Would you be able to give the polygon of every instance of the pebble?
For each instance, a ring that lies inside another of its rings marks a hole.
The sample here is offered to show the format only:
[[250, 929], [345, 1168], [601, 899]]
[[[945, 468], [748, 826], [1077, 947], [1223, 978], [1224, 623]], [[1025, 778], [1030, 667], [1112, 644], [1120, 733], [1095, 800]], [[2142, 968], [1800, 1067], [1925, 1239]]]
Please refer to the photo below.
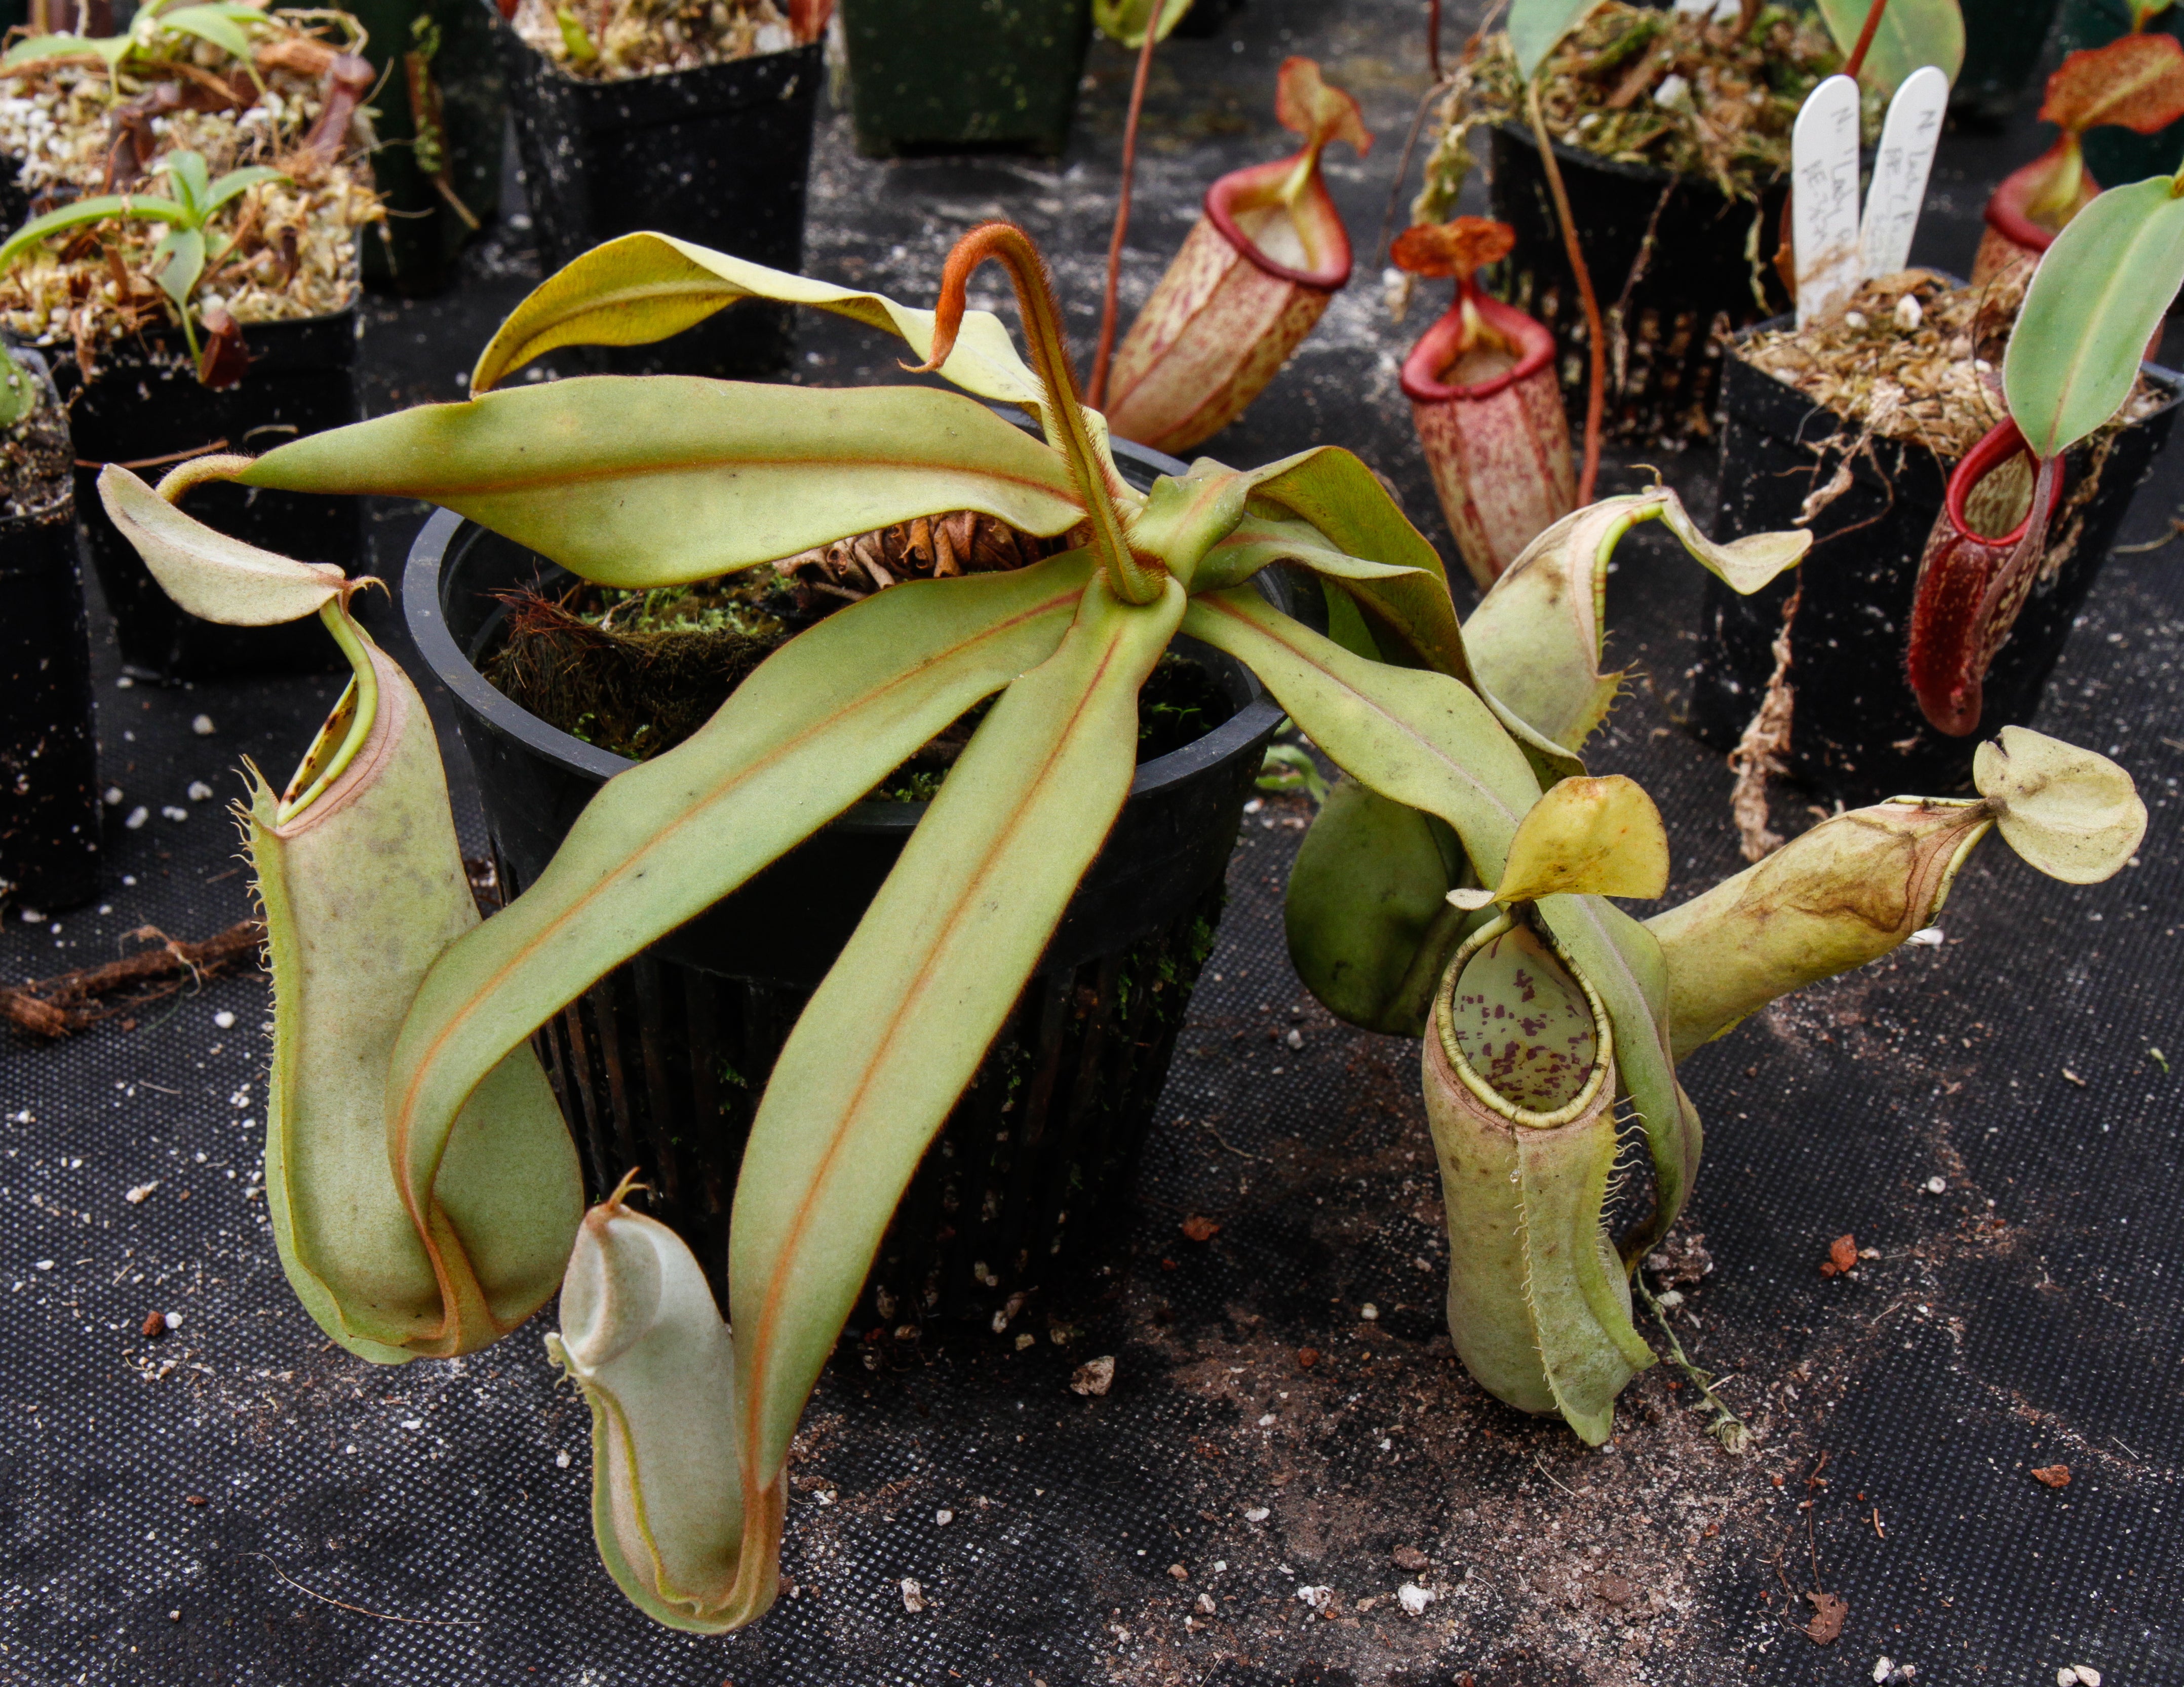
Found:
[[1367, 1303], [1361, 1307], [1359, 1315], [1362, 1319], [1369, 1321], [1375, 1321], [1380, 1317], [1379, 1310], [1375, 1304]]
[[1407, 1614], [1415, 1617], [1423, 1615], [1429, 1603], [1437, 1596], [1434, 1591], [1407, 1582], [1398, 1589], [1396, 1595], [1398, 1604]]
[[952, 1522], [954, 1517], [952, 1510], [944, 1508], [935, 1511], [933, 1520], [936, 1525], [945, 1526]]
[[142, 805], [138, 805], [131, 810], [123, 823], [125, 828], [132, 830], [141, 829], [149, 818], [149, 809]]
[[2101, 1673], [2092, 1666], [2078, 1664], [2059, 1668], [2056, 1673], [2057, 1687], [2101, 1687], [2102, 1679]]
[[191, 723], [191, 729], [196, 736], [211, 736], [216, 729], [214, 721], [208, 714], [199, 713], [193, 718]]
[[900, 1590], [905, 1610], [912, 1614], [922, 1612], [927, 1606], [921, 1583], [915, 1578], [905, 1578], [900, 1581]]
[[571, 1463], [571, 1457], [567, 1451], [562, 1450], [556, 1453], [554, 1461], [558, 1468], [567, 1469]]
[[1295, 1591], [1295, 1596], [1315, 1612], [1324, 1612], [1333, 1604], [1336, 1597], [1334, 1589], [1325, 1584], [1300, 1585]]
[[1907, 292], [1899, 298], [1893, 313], [1899, 326], [1907, 332], [1918, 330], [1923, 320], [1923, 308], [1915, 294]]
[[[1247, 1522], [1256, 1523], [1265, 1522], [1270, 1515], [1269, 1508], [1262, 1506], [1246, 1508], [1243, 1514]], [[40, 1263], [40, 1269], [50, 1269], [52, 1261], [45, 1261]]]
[[186, 821], [189, 817], [187, 810], [179, 806], [170, 804], [163, 806], [161, 812], [163, 817], [170, 821], [178, 822]]
[[236, 1016], [232, 1012], [222, 1009], [214, 1015], [214, 1023], [216, 1028], [226, 1030], [232, 1028], [236, 1023]]
[[118, 806], [125, 800], [125, 794], [119, 786], [109, 786], [103, 793], [103, 801], [109, 807]]
[[1930, 1177], [1922, 1187], [1926, 1193], [1932, 1195], [1940, 1195], [1946, 1193], [1947, 1186], [1945, 1179], [1938, 1175]]
[[202, 780], [194, 780], [187, 787], [187, 795], [190, 800], [197, 802], [210, 800], [214, 795], [212, 786]]
[[143, 1184], [134, 1187], [125, 1192], [124, 1200], [132, 1205], [141, 1204], [159, 1186], [159, 1180], [155, 1179]]

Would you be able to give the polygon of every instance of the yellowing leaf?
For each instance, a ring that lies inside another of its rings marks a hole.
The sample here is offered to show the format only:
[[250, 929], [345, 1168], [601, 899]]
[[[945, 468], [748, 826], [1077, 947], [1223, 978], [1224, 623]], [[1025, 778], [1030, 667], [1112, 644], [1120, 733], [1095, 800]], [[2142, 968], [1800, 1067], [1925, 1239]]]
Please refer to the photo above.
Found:
[[115, 526], [133, 545], [165, 593], [191, 614], [225, 625], [261, 626], [289, 623], [315, 613], [342, 589], [345, 577], [338, 566], [303, 562], [264, 550], [212, 529], [170, 504], [127, 468], [109, 463], [98, 479], [101, 500]]
[[1566, 779], [1550, 789], [1524, 818], [1510, 846], [1507, 867], [1493, 899], [1507, 904], [1559, 893], [1580, 893], [1651, 899], [1664, 894], [1669, 873], [1669, 846], [1658, 810], [1642, 788], [1624, 775]]
[[2021, 727], [2004, 727], [1997, 741], [1980, 745], [1974, 761], [1975, 785], [1995, 808], [1997, 828], [2011, 847], [2031, 866], [2064, 882], [2086, 884], [2103, 881], [2120, 870], [2142, 842], [2148, 824], [2147, 810], [2129, 774], [2108, 758]]

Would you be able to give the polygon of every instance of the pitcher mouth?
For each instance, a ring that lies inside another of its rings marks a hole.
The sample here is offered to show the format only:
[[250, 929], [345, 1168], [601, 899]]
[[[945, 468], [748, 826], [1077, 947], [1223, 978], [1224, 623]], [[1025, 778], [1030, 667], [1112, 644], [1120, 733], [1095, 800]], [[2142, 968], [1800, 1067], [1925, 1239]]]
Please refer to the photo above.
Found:
[[1303, 270], [1284, 265], [1266, 254], [1237, 222], [1237, 212], [1257, 209], [1249, 199], [1279, 186], [1293, 172], [1297, 160], [1292, 157], [1234, 171], [1217, 178], [1207, 189], [1202, 203], [1203, 213], [1218, 232], [1249, 262], [1273, 278], [1329, 293], [1346, 286], [1354, 263], [1346, 227], [1323, 184], [1314, 176], [1290, 212], [1301, 222], [1311, 221], [1326, 253], [1326, 260], [1314, 270]]
[[1506, 913], [1478, 930], [1462, 945], [1445, 971], [1435, 997], [1433, 1031], [1440, 1053], [1457, 1077], [1483, 1106], [1513, 1126], [1549, 1131], [1581, 1119], [1594, 1109], [1614, 1066], [1615, 1053], [1612, 1025], [1601, 997], [1549, 934], [1536, 933], [1582, 992], [1593, 1023], [1596, 1047], [1592, 1065], [1583, 1086], [1570, 1100], [1550, 1112], [1533, 1111], [1512, 1102], [1477, 1070], [1464, 1053], [1454, 1024], [1454, 1000], [1468, 963], [1485, 947], [1518, 928], [1518, 916]]
[[[1485, 400], [1551, 365], [1557, 348], [1552, 332], [1526, 313], [1467, 288], [1460, 292], [1457, 303], [1424, 334], [1404, 360], [1399, 380], [1405, 394], [1418, 403]], [[1440, 376], [1467, 348], [1467, 307], [1490, 332], [1518, 353], [1513, 366], [1489, 380], [1470, 384], [1446, 383]]]

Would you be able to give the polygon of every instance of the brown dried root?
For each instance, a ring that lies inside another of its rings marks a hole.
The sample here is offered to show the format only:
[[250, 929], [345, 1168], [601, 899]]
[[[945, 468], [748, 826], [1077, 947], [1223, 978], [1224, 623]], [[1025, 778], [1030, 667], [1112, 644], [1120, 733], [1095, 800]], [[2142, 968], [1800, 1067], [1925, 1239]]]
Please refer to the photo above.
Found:
[[1073, 538], [1041, 539], [1022, 533], [994, 517], [962, 510], [944, 517], [925, 517], [813, 548], [772, 564], [778, 574], [800, 589], [853, 601], [905, 579], [1005, 570], [1022, 567], [1066, 549]]
[[1802, 595], [1802, 578], [1785, 604], [1781, 626], [1773, 644], [1774, 666], [1759, 708], [1727, 760], [1736, 778], [1730, 802], [1744, 858], [1754, 863], [1782, 846], [1786, 840], [1770, 828], [1767, 780], [1786, 772], [1795, 695], [1788, 679], [1791, 664], [1791, 630]]
[[52, 1040], [71, 1035], [95, 1023], [126, 1014], [222, 975], [258, 967], [265, 933], [262, 920], [246, 919], [199, 943], [179, 942], [148, 924], [127, 934], [128, 938], [155, 945], [112, 963], [15, 986], [0, 986], [0, 1017], [20, 1031]]

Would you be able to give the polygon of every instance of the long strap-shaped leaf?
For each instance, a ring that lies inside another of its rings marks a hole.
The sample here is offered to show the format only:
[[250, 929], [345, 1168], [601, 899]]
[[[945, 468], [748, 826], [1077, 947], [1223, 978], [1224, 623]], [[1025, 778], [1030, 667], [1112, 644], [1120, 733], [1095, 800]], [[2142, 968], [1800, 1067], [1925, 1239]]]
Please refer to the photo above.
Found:
[[1249, 667], [1314, 743], [1348, 774], [1386, 797], [1443, 818], [1454, 827], [1485, 883], [1499, 882], [1516, 825], [1539, 796], [1539, 787], [1522, 753], [1472, 688], [1439, 671], [1392, 668], [1356, 655], [1277, 612], [1248, 586], [1195, 597], [1182, 630], [1231, 655]]
[[[1540, 794], [1524, 757], [1474, 691], [1443, 674], [1385, 667], [1356, 656], [1273, 611], [1248, 587], [1195, 598], [1183, 629], [1246, 663], [1307, 735], [1350, 775], [1384, 796], [1441, 818], [1454, 828], [1485, 883], [1499, 882], [1516, 825]], [[1614, 1029], [1618, 1076], [1643, 1120], [1660, 1191], [1656, 1215], [1680, 1211], [1696, 1159], [1696, 1116], [1680, 1107], [1668, 1050], [1666, 973], [1658, 943], [1638, 923], [1601, 897], [1559, 895], [1541, 899], [1538, 910], [1568, 955], [1599, 992]]]
[[1369, 620], [1421, 664], [1471, 684], [1474, 676], [1439, 555], [1397, 506], [1372, 470], [1351, 451], [1325, 446], [1253, 473], [1255, 500], [1277, 506], [1312, 524], [1342, 556], [1401, 569], [1401, 575], [1370, 577], [1351, 572], [1337, 576]]
[[[582, 254], [539, 285], [509, 315], [480, 357], [472, 377], [473, 394], [491, 389], [516, 369], [554, 349], [575, 344], [630, 345], [663, 340], [742, 300], [755, 299], [824, 310], [900, 337], [923, 359], [931, 354], [935, 313], [903, 305], [878, 294], [850, 289], [768, 267], [657, 232], [639, 232], [607, 242]], [[1021, 359], [1004, 325], [989, 311], [967, 311], [951, 352], [939, 372], [958, 386], [983, 398], [1037, 411], [1046, 399], [1043, 385]]]
[[[1138, 691], [1183, 617], [1184, 593], [1171, 578], [1155, 604], [1128, 606], [1099, 586], [1085, 592], [1078, 619], [1052, 657], [1009, 688], [983, 723], [780, 1055], [745, 1150], [731, 1226], [730, 1282], [744, 1424], [744, 1476], [760, 1490], [775, 1489], [798, 1415], [862, 1282], [889, 1216], [928, 1143], [983, 1059], [1124, 801], [1134, 771]], [[746, 1539], [746, 1561], [771, 1560], [771, 1546]], [[746, 1501], [749, 1517], [779, 1514], [754, 1494]]]
[[599, 583], [637, 589], [704, 578], [922, 515], [975, 509], [1045, 537], [1065, 533], [1085, 518], [1066, 462], [1054, 450], [964, 396], [920, 388], [804, 388], [677, 377], [591, 377], [490, 394], [470, 403], [421, 406], [283, 444], [232, 474], [240, 483], [288, 490], [414, 497], [451, 508]]
[[[432, 1189], [454, 1118], [474, 1087], [538, 1026], [607, 970], [698, 913], [844, 810], [971, 705], [1046, 659], [1062, 639], [1089, 573], [1080, 552], [1015, 572], [898, 586], [843, 612], [780, 648], [685, 745], [613, 779], [584, 810], [541, 879], [500, 914], [449, 947], [424, 980], [396, 1044], [387, 1079], [388, 1148], [408, 1204], [425, 1231], [422, 1193]], [[461, 1350], [471, 1332], [448, 1332], [452, 1350]]]

